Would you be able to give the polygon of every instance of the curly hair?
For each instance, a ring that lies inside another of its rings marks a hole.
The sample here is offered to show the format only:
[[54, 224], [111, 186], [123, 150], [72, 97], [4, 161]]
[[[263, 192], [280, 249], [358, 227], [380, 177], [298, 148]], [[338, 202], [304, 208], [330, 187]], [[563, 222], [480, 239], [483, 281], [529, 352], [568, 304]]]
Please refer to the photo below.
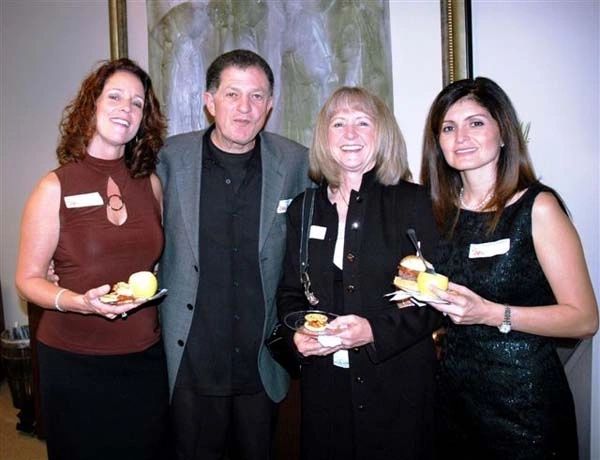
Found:
[[72, 162], [76, 162], [84, 158], [89, 144], [96, 131], [96, 111], [97, 101], [101, 94], [108, 79], [117, 72], [128, 72], [139, 78], [144, 88], [144, 103], [142, 119], [136, 136], [126, 144], [124, 157], [126, 165], [134, 178], [147, 176], [155, 171], [158, 152], [163, 145], [166, 132], [166, 121], [161, 111], [159, 103], [152, 88], [151, 80], [148, 74], [132, 60], [125, 58], [102, 61], [83, 81], [77, 95], [64, 109], [59, 127], [60, 135], [60, 140], [56, 151], [59, 163], [63, 165]]

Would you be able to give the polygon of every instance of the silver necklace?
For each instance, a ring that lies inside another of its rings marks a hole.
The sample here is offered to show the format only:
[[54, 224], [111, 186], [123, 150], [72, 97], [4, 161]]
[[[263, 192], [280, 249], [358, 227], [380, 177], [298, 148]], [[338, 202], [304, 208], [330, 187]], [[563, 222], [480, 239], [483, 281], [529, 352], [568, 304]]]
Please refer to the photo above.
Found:
[[343, 201], [346, 205], [346, 207], [349, 207], [349, 203], [346, 199], [342, 191], [341, 190], [340, 188], [339, 191], [341, 197]]
[[461, 207], [467, 210], [474, 211], [480, 211], [485, 208], [491, 199], [493, 195], [493, 189], [492, 187], [480, 202], [473, 206], [467, 205], [464, 201], [464, 189], [465, 188], [461, 187], [459, 195], [459, 199]]
[[341, 188], [337, 188], [335, 193], [340, 196], [343, 202], [346, 206], [347, 208], [349, 207], [349, 203], [344, 196], [343, 192], [342, 192]]

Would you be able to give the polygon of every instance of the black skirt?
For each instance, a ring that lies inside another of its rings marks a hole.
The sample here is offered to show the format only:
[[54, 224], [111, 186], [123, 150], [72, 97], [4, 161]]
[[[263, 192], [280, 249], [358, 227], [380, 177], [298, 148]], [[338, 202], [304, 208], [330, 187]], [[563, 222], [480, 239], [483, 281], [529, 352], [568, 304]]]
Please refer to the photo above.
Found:
[[83, 355], [60, 350], [38, 343], [42, 413], [47, 429], [48, 460], [119, 460], [156, 460], [169, 458], [168, 407], [169, 398], [166, 367], [163, 346], [161, 341], [143, 352], [120, 355]]

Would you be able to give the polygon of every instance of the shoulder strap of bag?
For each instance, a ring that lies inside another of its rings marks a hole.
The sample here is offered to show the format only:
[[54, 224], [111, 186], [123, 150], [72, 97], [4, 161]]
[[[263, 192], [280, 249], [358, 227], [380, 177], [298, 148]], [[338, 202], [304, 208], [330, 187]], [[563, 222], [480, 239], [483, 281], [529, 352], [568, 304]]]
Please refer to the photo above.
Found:
[[308, 247], [310, 231], [310, 224], [311, 226], [314, 210], [314, 206], [315, 188], [307, 188], [304, 195], [303, 199], [301, 229], [300, 254], [300, 264], [301, 272], [307, 271], [308, 266]]
[[307, 188], [303, 198], [301, 230], [300, 253], [300, 274], [301, 282], [304, 288], [304, 292], [307, 299], [311, 305], [316, 305], [319, 301], [313, 293], [311, 287], [310, 279], [308, 273], [308, 247], [310, 232], [310, 227], [312, 222], [314, 210], [314, 204], [316, 189], [314, 188]]

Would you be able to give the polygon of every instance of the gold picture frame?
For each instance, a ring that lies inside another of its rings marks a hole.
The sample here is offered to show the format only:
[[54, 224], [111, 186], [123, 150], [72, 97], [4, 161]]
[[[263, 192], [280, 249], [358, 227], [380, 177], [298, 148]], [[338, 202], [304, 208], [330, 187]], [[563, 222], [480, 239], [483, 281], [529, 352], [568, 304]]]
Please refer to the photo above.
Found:
[[471, 0], [441, 0], [442, 41], [443, 77], [443, 84], [445, 86], [457, 80], [467, 78], [472, 78], [473, 74], [472, 65], [472, 45], [471, 22]]
[[[472, 47], [471, 24], [471, 0], [440, 0], [441, 14], [441, 29], [443, 82], [444, 86], [459, 79], [472, 77]], [[108, 0], [109, 16], [111, 58], [116, 59], [128, 56], [127, 25], [127, 13], [126, 0]]]
[[126, 0], [108, 0], [109, 21], [110, 47], [111, 59], [128, 58], [127, 18], [127, 13]]

